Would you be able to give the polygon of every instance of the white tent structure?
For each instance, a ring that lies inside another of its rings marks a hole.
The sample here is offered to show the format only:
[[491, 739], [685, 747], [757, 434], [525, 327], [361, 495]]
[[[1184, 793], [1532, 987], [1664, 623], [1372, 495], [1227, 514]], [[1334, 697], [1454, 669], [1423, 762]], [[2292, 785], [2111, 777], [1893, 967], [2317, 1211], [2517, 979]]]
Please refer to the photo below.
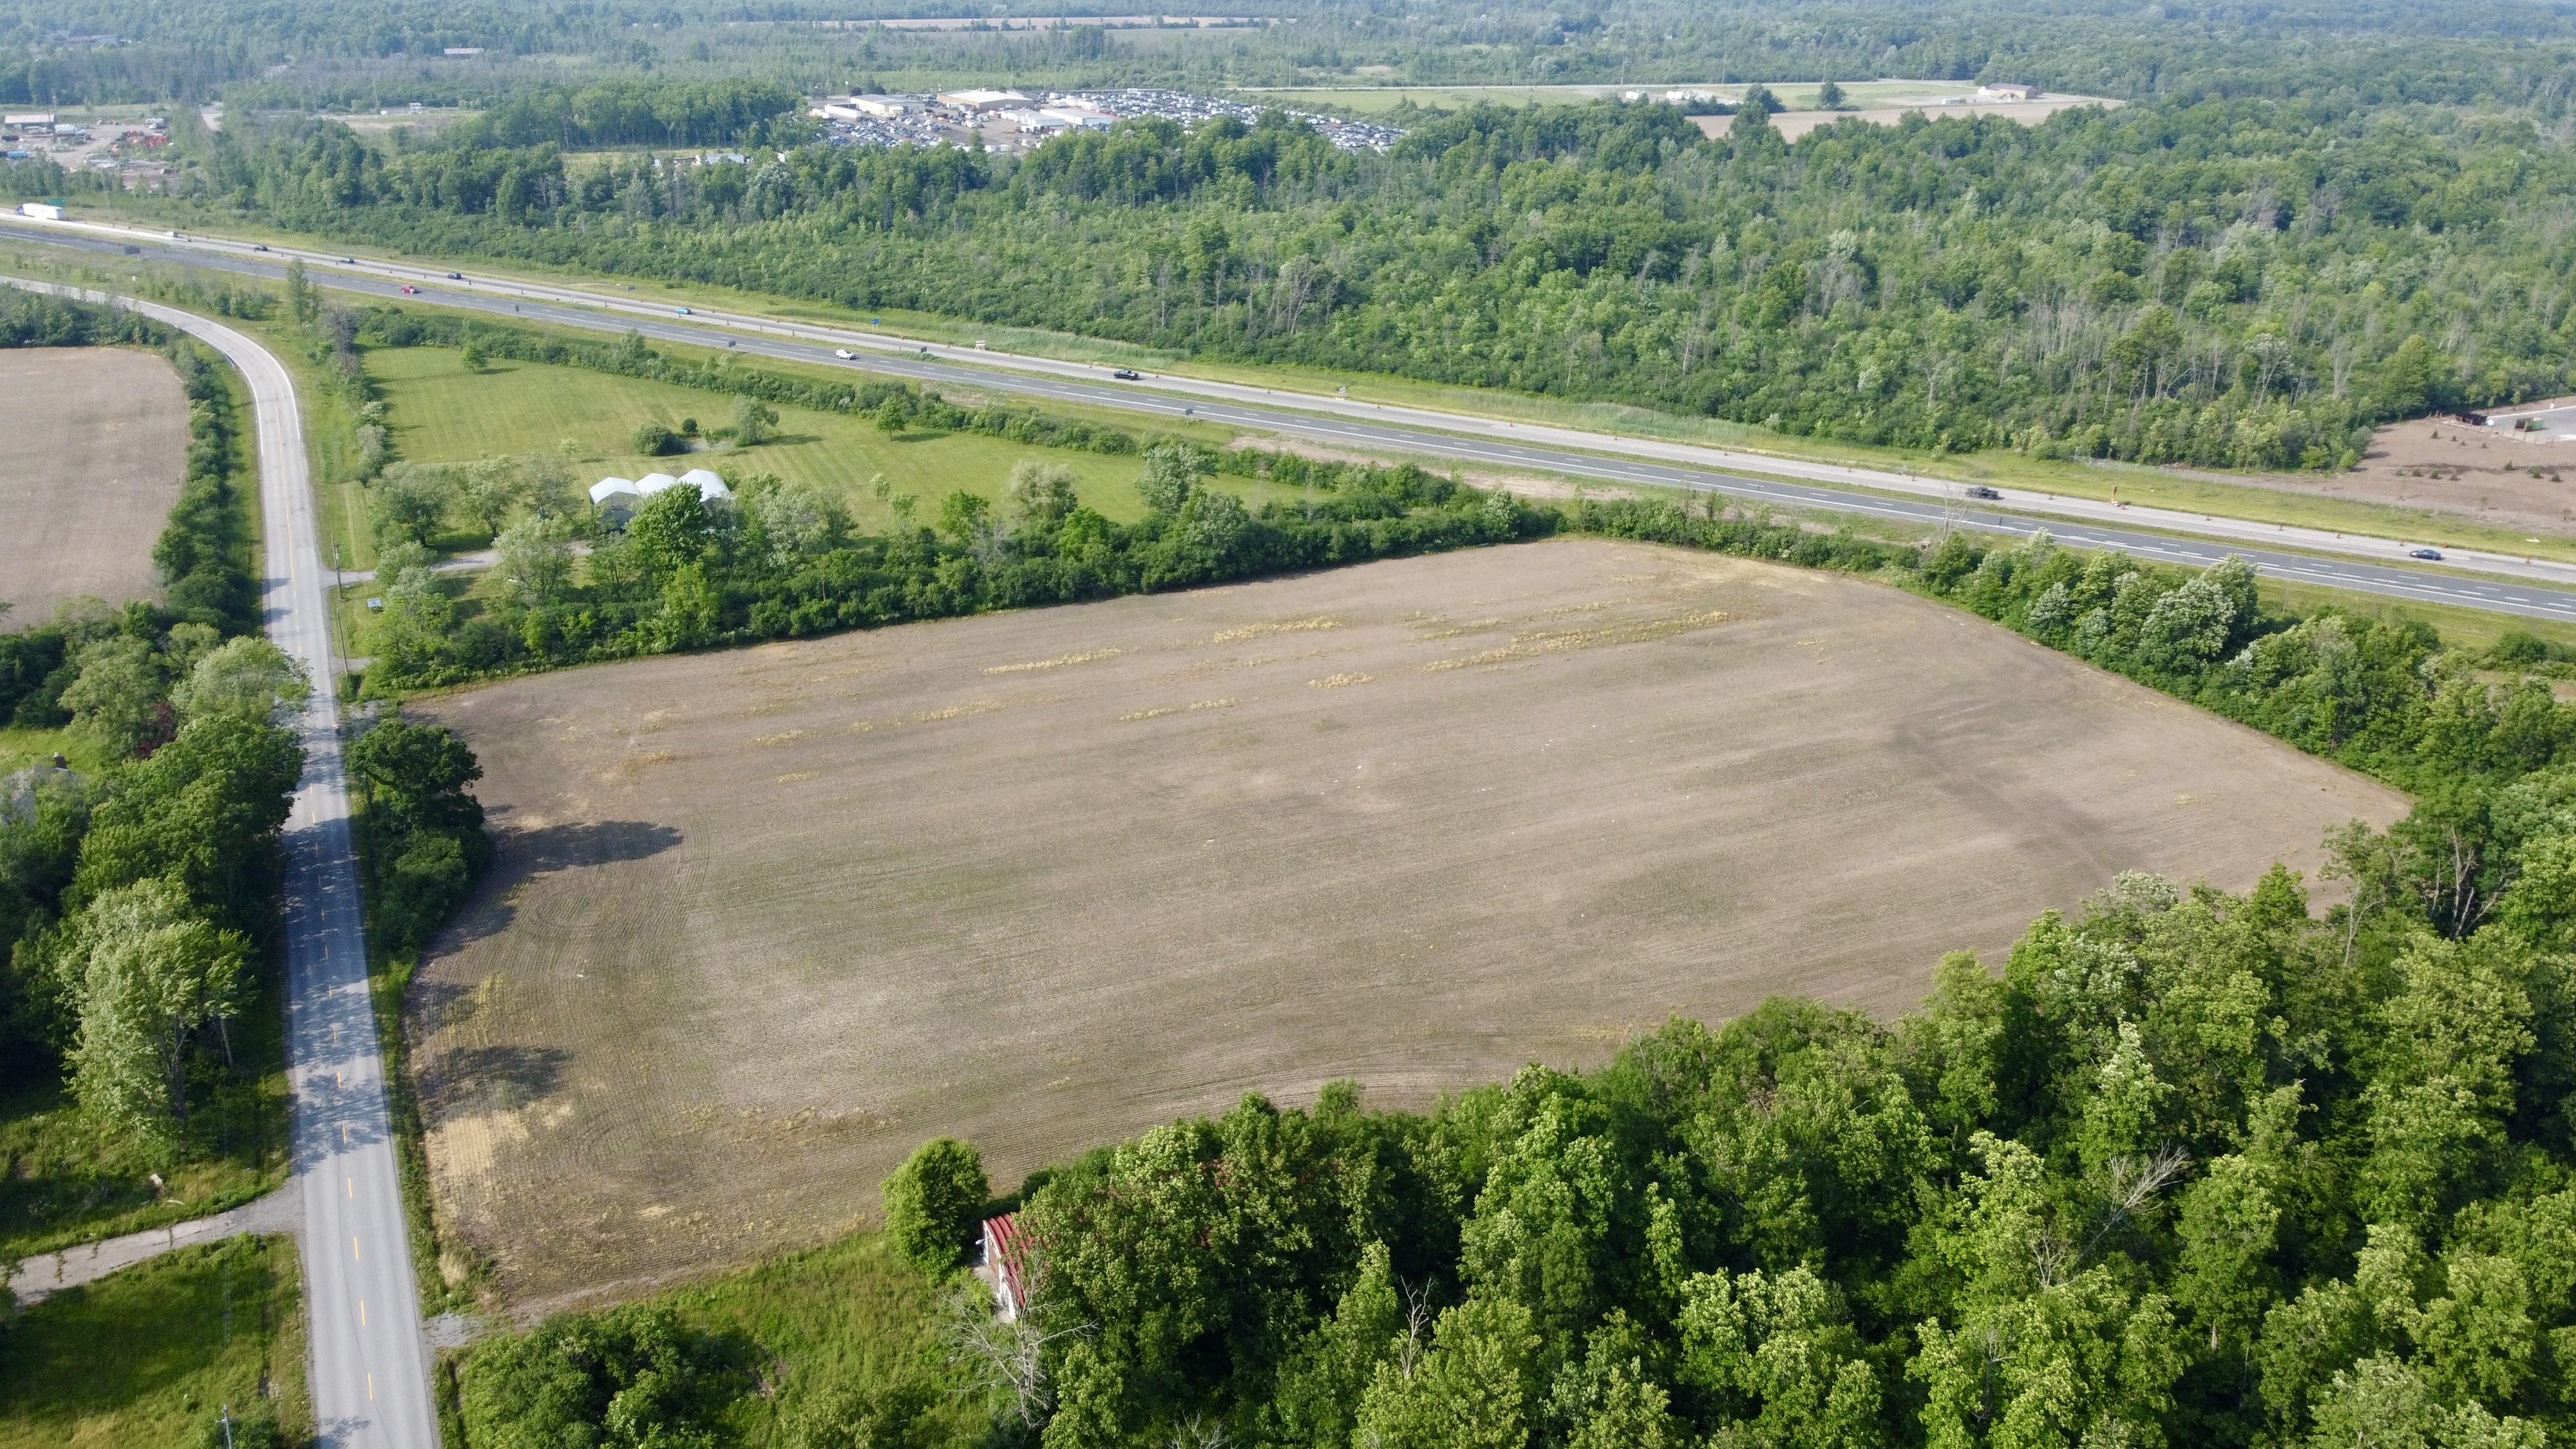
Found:
[[702, 499], [709, 501], [729, 500], [732, 496], [729, 488], [719, 475], [708, 469], [696, 468], [685, 473], [678, 479], [680, 483], [694, 485], [698, 488]]
[[589, 497], [594, 507], [613, 518], [629, 517], [642, 499], [642, 491], [634, 480], [610, 475], [601, 479], [589, 489]]
[[680, 480], [668, 474], [660, 472], [652, 472], [637, 481], [636, 487], [640, 495], [648, 497], [677, 485]]

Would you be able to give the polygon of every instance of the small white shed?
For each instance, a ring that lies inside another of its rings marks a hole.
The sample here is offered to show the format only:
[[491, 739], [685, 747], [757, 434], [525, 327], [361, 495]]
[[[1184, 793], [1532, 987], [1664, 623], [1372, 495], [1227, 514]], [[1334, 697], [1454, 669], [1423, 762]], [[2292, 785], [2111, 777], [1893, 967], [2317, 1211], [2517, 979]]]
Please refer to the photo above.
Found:
[[635, 484], [640, 495], [649, 497], [677, 485], [680, 480], [666, 473], [654, 472], [646, 475]]
[[729, 487], [719, 475], [709, 469], [695, 468], [681, 475], [677, 482], [696, 486], [702, 498], [707, 501], [728, 500], [732, 497]]

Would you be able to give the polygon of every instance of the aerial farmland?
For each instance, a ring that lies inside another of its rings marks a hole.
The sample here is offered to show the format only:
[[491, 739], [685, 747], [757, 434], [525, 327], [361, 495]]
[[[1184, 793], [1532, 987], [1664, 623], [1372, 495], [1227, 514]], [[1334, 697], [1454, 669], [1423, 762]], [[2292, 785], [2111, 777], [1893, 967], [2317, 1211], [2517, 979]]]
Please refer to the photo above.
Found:
[[972, 1138], [1001, 1179], [1255, 1090], [1292, 1103], [1351, 1077], [1380, 1105], [1416, 1105], [1531, 1062], [1587, 1066], [1676, 1012], [1714, 1021], [1790, 992], [1892, 1015], [1919, 1000], [1944, 950], [2000, 952], [2040, 910], [2074, 906], [2125, 869], [2243, 889], [2277, 859], [2314, 874], [2324, 830], [2403, 814], [2397, 793], [1964, 615], [1867, 581], [1644, 546], [1575, 540], [1394, 562], [1305, 577], [565, 672], [430, 702], [479, 751], [502, 854], [482, 892], [424, 965], [410, 1004], [436, 1200], [444, 1225], [520, 1309], [585, 1299], [818, 1239], [872, 1212], [877, 1181], [925, 1136]]
[[157, 586], [150, 550], [180, 492], [188, 438], [187, 401], [177, 376], [163, 358], [139, 349], [81, 347], [0, 350], [0, 397], [7, 397], [12, 446], [8, 479], [0, 484], [0, 600], [12, 605], [8, 622], [18, 626], [49, 618], [58, 604], [79, 595], [114, 601], [146, 595]]

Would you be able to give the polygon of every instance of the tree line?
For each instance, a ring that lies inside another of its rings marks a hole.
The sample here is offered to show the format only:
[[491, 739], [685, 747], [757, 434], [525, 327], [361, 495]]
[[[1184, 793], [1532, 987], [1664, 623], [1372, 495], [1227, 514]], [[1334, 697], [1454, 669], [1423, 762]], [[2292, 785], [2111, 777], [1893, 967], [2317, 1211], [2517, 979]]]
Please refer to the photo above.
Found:
[[424, 251], [460, 252], [1101, 335], [1204, 355], [1627, 401], [1859, 443], [2030, 451], [2241, 467], [2330, 469], [2356, 455], [2367, 426], [2389, 417], [2552, 394], [2569, 386], [2569, 271], [2553, 218], [2576, 194], [2576, 160], [2522, 117], [2357, 113], [2322, 100], [2209, 98], [2064, 113], [2037, 127], [1966, 116], [1881, 126], [1846, 120], [1785, 144], [1756, 107], [1711, 139], [1671, 106], [1479, 108], [1422, 123], [1387, 157], [1339, 152], [1301, 123], [1213, 121], [1190, 131], [1152, 119], [1053, 140], [1024, 159], [957, 151], [809, 146], [747, 165], [677, 166], [649, 156], [571, 173], [555, 148], [470, 144], [388, 153], [330, 125], [276, 134], [230, 126], [211, 141], [205, 194], [297, 227]]
[[[939, 501], [935, 518], [912, 519], [920, 500], [895, 494], [881, 475], [874, 486], [902, 522], [888, 535], [858, 534], [841, 502], [817, 488], [760, 474], [738, 480], [733, 501], [711, 504], [686, 484], [648, 498], [621, 530], [595, 532], [586, 557], [577, 554], [575, 516], [533, 507], [497, 532], [493, 587], [474, 600], [433, 570], [429, 550], [401, 539], [379, 553], [382, 611], [372, 624], [369, 690], [399, 690], [572, 664], [1168, 588], [1520, 538], [1540, 528], [1539, 514], [1411, 467], [1293, 468], [1311, 483], [1300, 501], [1248, 509], [1230, 492], [1201, 486], [1220, 458], [1188, 444], [1162, 443], [1145, 450], [1138, 486], [1150, 510], [1142, 520], [1122, 525], [1079, 503], [1068, 470], [1029, 459], [1013, 471], [1003, 508], [962, 490]], [[890, 401], [879, 422], [901, 429], [916, 421]]]
[[22, 729], [70, 728], [111, 764], [101, 778], [40, 766], [0, 782], [0, 941], [9, 947], [0, 979], [0, 1073], [15, 1087], [66, 1072], [81, 1104], [121, 1130], [180, 1149], [193, 1102], [228, 1081], [232, 1055], [227, 1025], [256, 995], [256, 954], [272, 932], [275, 834], [301, 767], [301, 747], [271, 720], [308, 688], [291, 660], [251, 632], [256, 614], [246, 502], [237, 477], [235, 399], [218, 365], [178, 335], [123, 310], [13, 292], [0, 311], [0, 346], [152, 345], [177, 368], [189, 403], [189, 442], [180, 497], [152, 553], [167, 602], [72, 600], [51, 620], [0, 637], [0, 715]]

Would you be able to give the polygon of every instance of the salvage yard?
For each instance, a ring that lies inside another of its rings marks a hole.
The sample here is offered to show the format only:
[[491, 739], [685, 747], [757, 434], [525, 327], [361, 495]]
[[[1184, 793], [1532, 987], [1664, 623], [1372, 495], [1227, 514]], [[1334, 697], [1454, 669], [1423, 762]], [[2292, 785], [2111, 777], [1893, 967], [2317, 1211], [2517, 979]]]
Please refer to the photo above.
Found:
[[1675, 1012], [1716, 1020], [1789, 992], [1890, 1015], [1918, 1000], [1944, 950], [2002, 951], [2041, 910], [2074, 906], [2125, 869], [2243, 889], [2276, 859], [2314, 875], [2328, 827], [2401, 815], [2398, 794], [1951, 609], [1849, 577], [1638, 545], [1565, 540], [1399, 561], [1218, 589], [950, 621], [525, 678], [413, 706], [465, 731], [483, 761], [499, 863], [419, 973], [407, 1011], [442, 1229], [520, 1311], [619, 1292], [813, 1241], [875, 1212], [878, 1181], [926, 1136], [971, 1138], [1006, 1188], [1032, 1168], [1255, 1091], [1296, 1103], [1349, 1076], [1378, 1104], [1416, 1106], [1532, 1062], [1590, 1065]]

